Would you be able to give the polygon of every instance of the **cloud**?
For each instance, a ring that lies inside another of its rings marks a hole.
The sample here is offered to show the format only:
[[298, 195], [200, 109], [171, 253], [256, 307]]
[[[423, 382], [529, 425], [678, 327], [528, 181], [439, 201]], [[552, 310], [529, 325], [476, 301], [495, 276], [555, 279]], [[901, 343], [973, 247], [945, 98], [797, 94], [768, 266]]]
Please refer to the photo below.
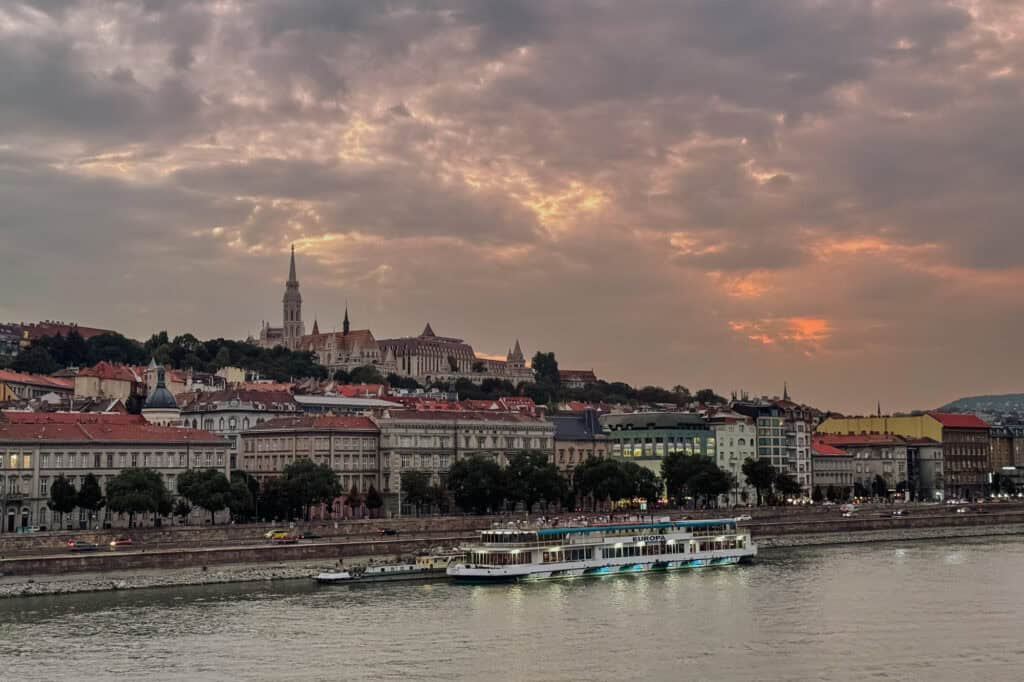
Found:
[[839, 409], [861, 409], [881, 396], [892, 409], [935, 406], [961, 393], [1019, 390], [1012, 339], [1023, 333], [1024, 236], [1019, 205], [1024, 144], [1018, 130], [1024, 107], [1024, 15], [1015, 4], [991, 0], [956, 1], [724, 0], [541, 3], [504, 0], [366, 3], [295, 0], [108, 3], [34, 0], [0, 6], [0, 288], [18, 293], [0, 300], [0, 320], [63, 317], [143, 336], [161, 327], [239, 337], [276, 316], [289, 243], [299, 247], [304, 300], [325, 326], [348, 299], [360, 322], [382, 336], [415, 333], [428, 321], [495, 354], [519, 336], [528, 347], [555, 350], [564, 366], [594, 367], [603, 376], [642, 383], [701, 385], [777, 393], [784, 377], [804, 400]]

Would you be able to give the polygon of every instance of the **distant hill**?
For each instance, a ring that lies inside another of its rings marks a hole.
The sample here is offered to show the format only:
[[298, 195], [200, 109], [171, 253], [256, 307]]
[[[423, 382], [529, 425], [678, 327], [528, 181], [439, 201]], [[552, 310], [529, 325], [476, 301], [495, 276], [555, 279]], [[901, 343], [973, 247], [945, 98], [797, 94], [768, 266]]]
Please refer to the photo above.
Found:
[[994, 415], [1005, 414], [1024, 414], [1024, 392], [1015, 394], [990, 395], [963, 397], [939, 408], [940, 412], [970, 413]]

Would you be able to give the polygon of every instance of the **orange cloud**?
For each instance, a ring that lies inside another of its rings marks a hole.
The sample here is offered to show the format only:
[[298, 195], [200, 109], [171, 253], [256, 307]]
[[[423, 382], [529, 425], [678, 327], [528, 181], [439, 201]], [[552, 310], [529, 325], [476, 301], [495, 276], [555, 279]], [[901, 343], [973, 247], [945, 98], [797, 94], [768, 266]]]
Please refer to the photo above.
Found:
[[786, 318], [770, 318], [728, 322], [730, 329], [752, 341], [765, 346], [780, 344], [800, 347], [806, 352], [817, 351], [832, 333], [832, 327], [826, 319], [805, 317], [790, 317]]

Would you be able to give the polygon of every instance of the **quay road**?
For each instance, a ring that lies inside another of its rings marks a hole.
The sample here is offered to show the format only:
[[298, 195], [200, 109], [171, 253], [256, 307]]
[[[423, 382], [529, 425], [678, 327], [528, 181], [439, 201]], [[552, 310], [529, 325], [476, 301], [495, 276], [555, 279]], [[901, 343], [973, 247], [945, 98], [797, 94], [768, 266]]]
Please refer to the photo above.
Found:
[[[384, 555], [409, 547], [452, 546], [474, 539], [478, 530], [497, 522], [524, 521], [524, 514], [493, 517], [429, 517], [351, 521], [334, 524], [317, 523], [297, 524], [294, 530], [298, 532], [310, 530], [323, 536], [293, 544], [274, 544], [262, 536], [270, 528], [286, 529], [287, 525], [274, 526], [265, 524], [183, 527], [171, 529], [144, 528], [97, 531], [55, 531], [44, 533], [0, 536], [0, 560], [115, 555], [127, 557], [142, 554], [172, 554], [212, 551], [248, 550], [277, 557], [290, 553], [309, 556], [313, 553], [345, 555], [347, 548], [371, 549], [379, 548]], [[1024, 523], [1024, 504], [1000, 503], [950, 505], [912, 504], [863, 504], [851, 517], [844, 517], [836, 506], [723, 509], [715, 510], [654, 510], [653, 515], [674, 518], [717, 518], [750, 515], [753, 520], [740, 522], [757, 538], [799, 534], [834, 533], [919, 527]], [[98, 543], [98, 549], [87, 552], [70, 552], [66, 544], [72, 538]], [[604, 515], [562, 513], [561, 525], [570, 525], [573, 519], [587, 517], [597, 522], [607, 522]], [[114, 549], [109, 546], [110, 539], [122, 535], [132, 536], [133, 545]], [[381, 527], [395, 527], [399, 535], [381, 536]], [[903, 516], [892, 516], [895, 510], [903, 510]], [[619, 513], [614, 520], [630, 515]]]

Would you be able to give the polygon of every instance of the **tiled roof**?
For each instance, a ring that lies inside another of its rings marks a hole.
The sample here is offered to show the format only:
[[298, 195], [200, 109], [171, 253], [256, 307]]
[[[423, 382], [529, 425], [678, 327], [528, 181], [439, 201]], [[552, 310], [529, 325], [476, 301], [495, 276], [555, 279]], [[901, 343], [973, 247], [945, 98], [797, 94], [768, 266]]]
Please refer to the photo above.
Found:
[[69, 324], [54, 322], [42, 322], [35, 324], [27, 324], [21, 325], [23, 330], [27, 332], [29, 340], [35, 340], [45, 336], [52, 337], [59, 335], [66, 336], [73, 328], [83, 339], [87, 340], [93, 337], [105, 334], [111, 334], [116, 333], [111, 330], [79, 326], [74, 324]]
[[138, 383], [143, 381], [142, 375], [138, 373], [132, 368], [128, 366], [120, 364], [116, 364], [105, 361], [101, 361], [92, 367], [82, 369], [77, 376], [82, 377], [95, 377], [105, 380], [118, 380]]
[[333, 347], [338, 350], [351, 351], [355, 349], [376, 347], [377, 343], [370, 330], [352, 330], [347, 334], [340, 332], [334, 332], [303, 336], [300, 342], [300, 347], [305, 350], [324, 350], [333, 343]]
[[832, 445], [842, 446], [900, 444], [907, 442], [899, 436], [887, 433], [874, 433], [852, 434], [821, 434], [813, 436], [815, 441]]
[[972, 414], [958, 414], [950, 413], [930, 412], [929, 415], [938, 421], [945, 427], [949, 428], [986, 429], [990, 428], [988, 423], [984, 421]]
[[74, 390], [74, 385], [73, 380], [37, 374], [24, 373], [8, 370], [0, 370], [0, 381], [52, 388], [60, 390]]
[[290, 430], [344, 430], [349, 431], [353, 430], [379, 432], [376, 424], [366, 417], [354, 416], [300, 416], [296, 417], [280, 417], [266, 421], [249, 430], [255, 432]]
[[[224, 445], [227, 441], [211, 433], [201, 430], [152, 425], [144, 422], [127, 422], [124, 417], [133, 415], [104, 415], [90, 414], [76, 415], [72, 413], [36, 415], [50, 419], [29, 422], [23, 421], [11, 421], [9, 413], [5, 413], [7, 420], [0, 423], [0, 442], [58, 441], [63, 442], [138, 442], [180, 444], [185, 443], [199, 443], [213, 445]], [[80, 418], [72, 420], [67, 419], [68, 415]]]
[[27, 412], [3, 411], [0, 421], [22, 424], [51, 423], [63, 423], [67, 424], [80, 423], [105, 424], [146, 424], [145, 419], [140, 415], [123, 413], [65, 412]]
[[210, 392], [198, 392], [194, 394], [187, 394], [190, 398], [187, 407], [225, 403], [236, 400], [240, 403], [258, 403], [267, 405], [276, 403], [290, 405], [295, 405], [294, 396], [289, 392], [280, 390], [272, 391], [256, 390], [249, 388], [236, 388]]
[[435, 411], [391, 410], [389, 415], [381, 418], [382, 421], [393, 420], [401, 420], [474, 421], [509, 422], [535, 423], [542, 420], [516, 412], [488, 411]]
[[270, 382], [248, 382], [238, 385], [238, 388], [251, 391], [271, 392], [276, 391], [280, 391], [291, 392], [293, 387], [292, 383]]
[[830, 444], [817, 440], [812, 440], [812, 446], [813, 454], [818, 455], [848, 455], [849, 453]]

